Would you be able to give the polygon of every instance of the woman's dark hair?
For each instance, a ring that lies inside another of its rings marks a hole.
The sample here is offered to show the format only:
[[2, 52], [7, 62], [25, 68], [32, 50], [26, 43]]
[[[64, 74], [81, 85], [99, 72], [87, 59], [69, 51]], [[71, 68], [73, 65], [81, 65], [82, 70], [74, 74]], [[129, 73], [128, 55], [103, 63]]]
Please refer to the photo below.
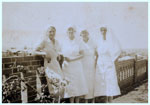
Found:
[[89, 35], [89, 34], [87, 30], [83, 30], [83, 32], [82, 30], [80, 35], [83, 34]]
[[106, 27], [102, 27], [101, 26], [100, 31], [107, 31], [107, 28]]
[[54, 29], [56, 32], [56, 28], [54, 26], [50, 26], [49, 29]]
[[69, 27], [68, 30], [68, 31], [72, 31], [75, 32], [75, 29], [73, 27]]

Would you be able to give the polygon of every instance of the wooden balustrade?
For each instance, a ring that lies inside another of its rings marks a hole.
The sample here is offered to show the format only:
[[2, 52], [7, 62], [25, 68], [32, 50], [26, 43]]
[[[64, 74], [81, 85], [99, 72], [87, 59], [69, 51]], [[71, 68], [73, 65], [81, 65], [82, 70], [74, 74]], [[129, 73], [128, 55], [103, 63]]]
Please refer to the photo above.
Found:
[[[21, 97], [22, 103], [27, 103], [28, 101], [27, 88], [26, 84], [24, 83], [26, 82], [21, 81]], [[24, 76], [25, 75], [21, 72], [20, 71], [21, 79], [24, 80], [25, 79]]]
[[136, 61], [135, 64], [135, 81], [133, 82], [137, 83], [135, 82], [139, 82], [147, 78], [147, 72], [148, 74], [147, 69], [148, 71], [147, 66], [147, 61], [145, 60], [138, 60], [140, 61]]
[[140, 60], [136, 61], [133, 59], [128, 60], [119, 62], [116, 63], [116, 65], [117, 75], [120, 88], [122, 89], [127, 87], [132, 86], [132, 85], [144, 80], [145, 79], [147, 79], [148, 71], [148, 69], [147, 60]]
[[132, 59], [130, 60], [118, 62], [116, 64], [116, 68], [117, 74], [119, 85], [121, 89], [127, 87], [127, 86], [131, 86], [133, 84], [134, 80], [134, 60]]

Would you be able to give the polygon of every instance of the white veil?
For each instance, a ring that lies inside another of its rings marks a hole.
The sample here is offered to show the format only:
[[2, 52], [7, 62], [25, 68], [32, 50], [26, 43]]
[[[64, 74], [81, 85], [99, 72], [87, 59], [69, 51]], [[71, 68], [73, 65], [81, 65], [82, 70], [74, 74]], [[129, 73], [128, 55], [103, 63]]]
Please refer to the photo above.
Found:
[[[107, 29], [106, 36], [106, 40], [108, 44], [108, 47], [111, 54], [112, 61], [115, 61], [117, 57], [121, 54], [121, 46], [119, 42], [112, 29], [113, 28], [108, 27], [108, 25], [103, 25], [99, 28], [99, 32], [100, 32], [100, 28], [102, 27], [106, 27]], [[99, 41], [101, 46], [101, 42], [103, 42], [102, 39], [102, 35], [100, 35], [100, 40]]]

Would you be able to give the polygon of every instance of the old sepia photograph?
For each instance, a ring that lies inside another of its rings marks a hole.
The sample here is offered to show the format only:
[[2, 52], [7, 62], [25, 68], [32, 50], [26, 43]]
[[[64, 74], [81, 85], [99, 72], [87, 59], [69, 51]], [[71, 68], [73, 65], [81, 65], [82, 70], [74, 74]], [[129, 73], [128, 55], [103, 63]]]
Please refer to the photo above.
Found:
[[148, 103], [148, 2], [2, 2], [2, 82], [2, 103]]

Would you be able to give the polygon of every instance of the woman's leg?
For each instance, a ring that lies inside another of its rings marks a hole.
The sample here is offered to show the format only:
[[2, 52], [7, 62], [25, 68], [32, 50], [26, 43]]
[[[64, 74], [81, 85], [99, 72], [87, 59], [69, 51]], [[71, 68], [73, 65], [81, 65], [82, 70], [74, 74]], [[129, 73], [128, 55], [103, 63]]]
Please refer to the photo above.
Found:
[[108, 103], [108, 96], [105, 96], [105, 103]]
[[74, 103], [74, 99], [76, 98], [72, 97], [70, 99], [70, 103]]
[[92, 103], [95, 103], [95, 98], [93, 98], [92, 101]]
[[111, 103], [112, 103], [113, 97], [114, 96], [109, 96], [108, 98], [108, 102]]
[[88, 99], [85, 99], [85, 103], [88, 103]]
[[107, 103], [112, 103], [113, 97], [114, 96], [106, 96], [105, 101]]
[[75, 99], [75, 103], [79, 103], [80, 100], [79, 97], [76, 97]]

